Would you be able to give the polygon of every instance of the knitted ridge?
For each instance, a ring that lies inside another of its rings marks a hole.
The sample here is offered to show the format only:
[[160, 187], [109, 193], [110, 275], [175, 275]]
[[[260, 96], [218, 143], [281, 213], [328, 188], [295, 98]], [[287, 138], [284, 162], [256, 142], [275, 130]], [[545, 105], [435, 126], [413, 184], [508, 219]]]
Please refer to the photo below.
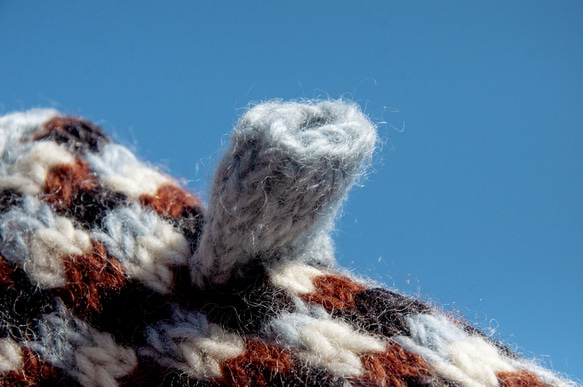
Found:
[[377, 140], [375, 127], [356, 105], [341, 100], [299, 103], [266, 102], [249, 110], [240, 120], [223, 159], [218, 164], [207, 209], [175, 179], [138, 160], [127, 148], [113, 143], [100, 128], [81, 118], [61, 116], [54, 110], [34, 110], [0, 117], [0, 386], [545, 386], [574, 385], [514, 353], [509, 348], [424, 302], [348, 275], [336, 267], [329, 231], [346, 193], [370, 158]]

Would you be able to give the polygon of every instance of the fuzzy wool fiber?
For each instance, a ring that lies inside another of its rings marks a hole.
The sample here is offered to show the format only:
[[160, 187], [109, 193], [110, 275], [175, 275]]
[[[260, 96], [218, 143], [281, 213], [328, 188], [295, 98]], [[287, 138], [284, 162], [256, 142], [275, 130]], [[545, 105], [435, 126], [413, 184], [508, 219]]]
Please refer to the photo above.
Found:
[[577, 386], [572, 382], [513, 352], [508, 346], [428, 303], [354, 276], [337, 267], [330, 231], [350, 188], [363, 175], [378, 142], [376, 128], [355, 103], [339, 101], [268, 102], [256, 105], [242, 115], [215, 172], [207, 207], [178, 181], [135, 157], [127, 148], [113, 143], [101, 128], [79, 117], [66, 117], [53, 110], [34, 110], [0, 116], [0, 386], [477, 386]]

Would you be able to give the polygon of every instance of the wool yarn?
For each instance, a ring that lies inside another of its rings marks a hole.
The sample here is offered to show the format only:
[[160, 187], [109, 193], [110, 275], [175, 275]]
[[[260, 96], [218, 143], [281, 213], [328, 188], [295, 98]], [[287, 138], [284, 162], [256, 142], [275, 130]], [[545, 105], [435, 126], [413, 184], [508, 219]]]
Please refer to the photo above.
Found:
[[326, 232], [348, 190], [358, 175], [364, 161], [371, 157], [376, 140], [376, 133], [372, 124], [353, 104], [325, 101], [317, 104], [267, 103], [256, 106], [244, 114], [232, 135], [229, 147], [216, 169], [207, 214], [207, 222], [193, 263], [194, 277], [201, 286], [204, 278], [216, 283], [223, 283], [230, 278], [234, 267], [242, 268], [249, 260], [269, 261], [276, 258], [292, 260], [316, 247], [324, 253], [309, 255], [312, 260], [331, 262], [331, 244]]
[[330, 232], [345, 196], [369, 162], [377, 142], [376, 128], [354, 103], [342, 101], [268, 102], [251, 107], [239, 120], [224, 155], [217, 166], [207, 207], [178, 181], [136, 158], [127, 148], [112, 142], [101, 128], [81, 118], [63, 116], [53, 110], [32, 110], [0, 117], [0, 386], [505, 386], [568, 386], [577, 384], [519, 356], [506, 345], [428, 303], [349, 274], [336, 265]]

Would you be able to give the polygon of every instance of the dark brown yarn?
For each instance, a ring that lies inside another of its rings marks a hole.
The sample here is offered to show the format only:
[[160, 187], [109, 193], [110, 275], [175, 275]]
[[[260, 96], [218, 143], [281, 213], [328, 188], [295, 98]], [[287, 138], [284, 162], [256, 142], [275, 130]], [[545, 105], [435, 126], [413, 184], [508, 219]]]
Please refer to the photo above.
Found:
[[19, 206], [22, 202], [24, 196], [20, 193], [10, 189], [5, 189], [0, 191], [0, 214], [8, 211], [12, 208]]
[[45, 123], [33, 138], [34, 141], [45, 140], [51, 140], [59, 144], [66, 144], [72, 152], [82, 152], [86, 151], [97, 152], [101, 151], [104, 145], [111, 142], [100, 127], [78, 117], [70, 117], [56, 116]]
[[332, 387], [341, 387], [346, 386], [346, 379], [342, 377], [334, 375], [327, 371], [321, 368], [312, 367], [301, 360], [294, 359], [292, 370], [288, 373], [275, 375], [275, 377], [272, 381], [272, 386], [301, 387], [319, 387], [323, 386]]
[[278, 315], [283, 311], [293, 311], [293, 303], [288, 294], [281, 290], [273, 287], [263, 266], [250, 264], [246, 275], [239, 278], [232, 278], [228, 285], [219, 286], [215, 285], [209, 285], [202, 290], [193, 286], [190, 277], [189, 267], [178, 267], [173, 285], [172, 300], [185, 309], [195, 309], [204, 313], [209, 321], [244, 334], [257, 334], [267, 320]]
[[72, 198], [70, 208], [55, 211], [60, 215], [66, 216], [75, 219], [82, 228], [89, 230], [96, 228], [102, 229], [103, 225], [103, 220], [110, 210], [114, 209], [121, 206], [127, 205], [129, 201], [125, 195], [118, 192], [114, 192], [102, 188], [85, 192], [86, 191], [78, 191], [76, 195]]
[[338, 275], [325, 275], [314, 278], [313, 283], [318, 291], [301, 296], [304, 301], [321, 305], [331, 312], [333, 316], [342, 318], [351, 322], [359, 328], [371, 333], [378, 334], [389, 337], [399, 334], [409, 334], [405, 318], [408, 314], [429, 312], [430, 308], [421, 301], [380, 288], [368, 288], [345, 277]]
[[53, 312], [55, 308], [53, 297], [48, 291], [39, 287], [32, 283], [25, 272], [14, 264], [1, 257], [0, 264], [2, 282], [0, 282], [0, 337], [11, 337], [18, 341], [35, 338], [37, 331], [37, 327], [38, 321], [42, 314], [47, 314]]
[[148, 358], [138, 357], [138, 365], [131, 373], [117, 380], [120, 387], [197, 387], [216, 386], [216, 383], [212, 383], [207, 381], [193, 379], [183, 372], [175, 369], [160, 366], [155, 360]]
[[14, 283], [12, 276], [12, 274], [16, 268], [15, 265], [9, 262], [3, 257], [0, 254], [0, 286], [6, 286], [6, 288], [10, 288]]
[[204, 220], [203, 217], [203, 211], [201, 207], [184, 207], [182, 213], [176, 218], [169, 219], [173, 224], [181, 230], [185, 237], [191, 244], [193, 252], [196, 248], [200, 234], [202, 230]]
[[166, 368], [161, 366], [153, 360], [149, 358], [138, 357], [138, 363], [131, 373], [119, 379], [118, 380], [120, 387], [131, 387], [135, 386], [150, 387], [156, 387], [161, 386], [165, 376], [168, 371]]
[[127, 204], [128, 200], [124, 194], [110, 191], [101, 186], [85, 161], [76, 158], [74, 165], [66, 164], [55, 166], [48, 172], [45, 187], [45, 194], [40, 197], [51, 205], [57, 214], [75, 219], [80, 226], [87, 230], [97, 227], [101, 228], [103, 219], [106, 215], [108, 210]]
[[136, 280], [128, 280], [127, 285], [120, 289], [120, 293], [109, 297], [101, 299], [101, 313], [97, 314], [91, 321], [92, 326], [101, 331], [111, 333], [119, 344], [135, 347], [147, 346], [146, 329], [162, 321], [167, 320], [171, 321], [174, 309], [168, 297], [148, 288], [142, 283]]
[[347, 320], [351, 322], [359, 328], [371, 333], [381, 335], [387, 337], [391, 337], [399, 334], [404, 335], [409, 335], [409, 330], [407, 326], [406, 316], [410, 314], [415, 314], [429, 312], [429, 307], [420, 301], [413, 298], [398, 294], [382, 288], [374, 288], [364, 290], [354, 296], [354, 309], [341, 309], [333, 311], [333, 315]]

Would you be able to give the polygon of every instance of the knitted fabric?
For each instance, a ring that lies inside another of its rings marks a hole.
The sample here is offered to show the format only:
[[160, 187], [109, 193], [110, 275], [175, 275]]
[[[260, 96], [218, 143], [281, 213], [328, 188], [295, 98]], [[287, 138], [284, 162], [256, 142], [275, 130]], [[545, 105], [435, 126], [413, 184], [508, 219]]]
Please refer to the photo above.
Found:
[[100, 128], [80, 118], [62, 116], [54, 110], [34, 110], [0, 117], [0, 386], [527, 386], [573, 385], [519, 356], [503, 344], [430, 305], [343, 272], [335, 263], [330, 229], [346, 194], [370, 159], [377, 141], [375, 127], [356, 105], [342, 101], [294, 103], [267, 102], [244, 113], [215, 172], [208, 208], [174, 179], [140, 161], [126, 148], [113, 143]]

